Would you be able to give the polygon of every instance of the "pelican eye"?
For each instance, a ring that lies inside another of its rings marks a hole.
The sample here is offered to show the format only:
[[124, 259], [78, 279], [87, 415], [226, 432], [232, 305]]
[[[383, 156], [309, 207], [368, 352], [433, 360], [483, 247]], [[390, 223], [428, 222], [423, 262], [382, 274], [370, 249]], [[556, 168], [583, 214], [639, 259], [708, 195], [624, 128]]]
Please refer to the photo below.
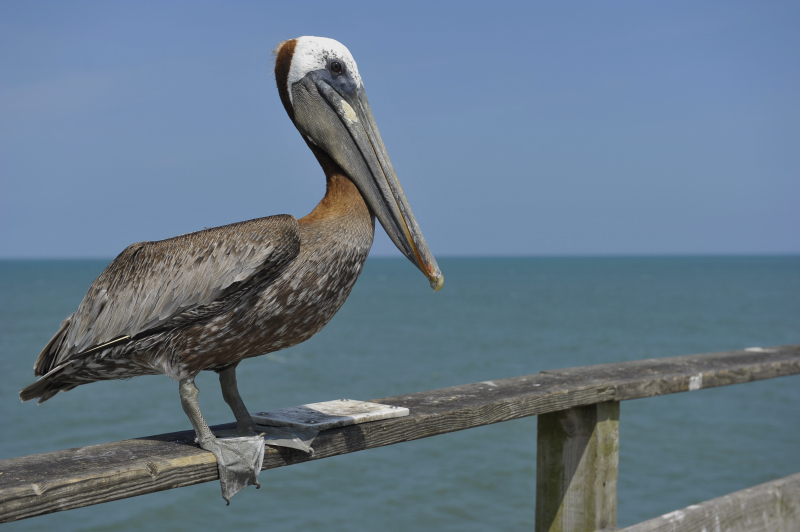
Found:
[[343, 72], [343, 66], [341, 62], [337, 61], [332, 61], [329, 67], [331, 71], [337, 74], [339, 74]]

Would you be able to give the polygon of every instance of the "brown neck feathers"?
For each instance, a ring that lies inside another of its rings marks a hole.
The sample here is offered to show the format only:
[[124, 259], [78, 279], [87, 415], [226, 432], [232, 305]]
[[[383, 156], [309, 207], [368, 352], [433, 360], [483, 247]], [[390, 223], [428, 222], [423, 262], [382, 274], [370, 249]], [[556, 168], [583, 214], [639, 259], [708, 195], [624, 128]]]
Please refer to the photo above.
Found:
[[314, 209], [311, 213], [299, 220], [300, 225], [321, 221], [327, 219], [341, 217], [351, 218], [355, 215], [370, 216], [370, 211], [357, 188], [350, 179], [343, 175], [328, 175], [326, 195]]
[[275, 50], [275, 66], [274, 71], [278, 90], [281, 101], [290, 118], [294, 123], [294, 114], [289, 95], [288, 80], [291, 64], [297, 42], [297, 39], [290, 39], [279, 44]]

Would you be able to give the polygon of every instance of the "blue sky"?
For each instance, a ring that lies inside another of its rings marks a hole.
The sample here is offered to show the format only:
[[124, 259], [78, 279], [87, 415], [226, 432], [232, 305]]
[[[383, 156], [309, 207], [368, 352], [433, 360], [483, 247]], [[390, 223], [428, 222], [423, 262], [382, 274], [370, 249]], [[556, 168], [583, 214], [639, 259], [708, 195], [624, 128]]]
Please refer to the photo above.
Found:
[[[800, 5], [796, 2], [401, 2], [8, 2], [0, 5], [0, 257], [113, 257], [131, 242], [165, 238], [194, 230], [272, 214], [306, 215], [324, 193], [324, 176], [280, 105], [271, 70], [271, 50], [281, 40], [302, 35], [331, 36], [348, 46], [358, 63], [377, 122], [398, 175], [435, 255], [506, 255], [800, 253]], [[400, 256], [380, 229], [373, 254]]]

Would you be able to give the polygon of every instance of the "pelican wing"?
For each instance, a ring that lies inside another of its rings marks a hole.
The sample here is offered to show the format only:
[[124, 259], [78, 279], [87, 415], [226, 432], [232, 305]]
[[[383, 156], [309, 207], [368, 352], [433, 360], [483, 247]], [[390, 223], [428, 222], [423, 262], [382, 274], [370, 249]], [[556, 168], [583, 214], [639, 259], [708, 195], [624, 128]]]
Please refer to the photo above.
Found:
[[160, 241], [135, 243], [125, 249], [92, 284], [76, 312], [64, 320], [59, 331], [41, 353], [34, 368], [36, 375], [43, 375], [71, 356], [124, 336], [132, 337], [141, 332], [158, 327], [183, 312], [212, 303], [218, 298], [238, 288], [258, 274], [267, 270], [277, 272], [297, 256], [300, 246], [299, 226], [295, 218], [287, 214], [257, 219], [205, 230]]

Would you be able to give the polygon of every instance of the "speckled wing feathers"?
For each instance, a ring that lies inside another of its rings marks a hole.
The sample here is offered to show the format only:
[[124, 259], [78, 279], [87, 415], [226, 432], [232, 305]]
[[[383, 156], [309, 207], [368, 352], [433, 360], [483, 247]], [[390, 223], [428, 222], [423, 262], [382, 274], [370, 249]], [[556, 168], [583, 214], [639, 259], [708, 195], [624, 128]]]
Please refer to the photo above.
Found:
[[61, 328], [40, 355], [34, 368], [36, 375], [43, 375], [74, 355], [124, 335], [133, 336], [165, 324], [178, 315], [199, 307], [205, 306], [241, 287], [264, 270], [277, 271], [296, 257], [300, 247], [299, 225], [293, 216], [279, 215], [213, 228], [160, 241], [135, 243], [125, 249], [92, 284], [77, 311], [63, 322]]

